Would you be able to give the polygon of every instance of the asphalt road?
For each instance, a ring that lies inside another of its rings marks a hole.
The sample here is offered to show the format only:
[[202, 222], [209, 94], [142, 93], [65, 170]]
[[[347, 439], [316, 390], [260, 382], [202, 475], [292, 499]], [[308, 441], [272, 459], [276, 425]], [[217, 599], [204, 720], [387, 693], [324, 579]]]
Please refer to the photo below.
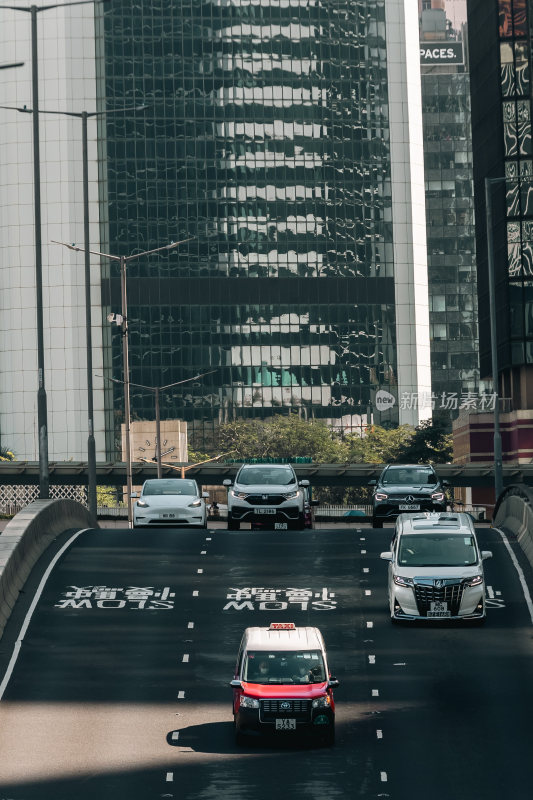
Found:
[[[0, 644], [0, 677], [7, 670], [0, 692], [0, 800], [150, 800], [164, 797], [185, 800], [268, 800], [275, 795], [322, 800], [388, 797], [402, 800], [425, 796], [435, 800], [529, 800], [532, 792], [531, 735], [533, 724], [533, 626], [522, 583], [533, 585], [531, 571], [519, 557], [523, 582], [499, 533], [486, 527], [478, 531], [481, 548], [493, 550], [494, 558], [485, 563], [490, 599], [486, 626], [478, 628], [435, 624], [430, 627], [391, 626], [386, 599], [386, 565], [378, 554], [388, 548], [391, 529], [355, 528], [299, 532], [151, 531], [101, 530], [80, 534], [60, 556], [43, 587], [45, 560], [37, 568], [22, 604]], [[255, 741], [238, 748], [233, 741], [230, 681], [243, 628], [288, 620], [300, 625], [317, 625], [323, 632], [333, 673], [337, 678], [337, 743], [332, 749], [304, 743]], [[38, 598], [16, 662], [9, 658], [35, 593]]]

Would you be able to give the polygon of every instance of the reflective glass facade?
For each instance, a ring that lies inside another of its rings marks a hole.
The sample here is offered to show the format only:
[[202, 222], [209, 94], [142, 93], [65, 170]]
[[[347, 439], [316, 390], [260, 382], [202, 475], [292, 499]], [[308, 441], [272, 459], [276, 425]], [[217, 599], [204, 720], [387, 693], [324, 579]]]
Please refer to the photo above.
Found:
[[[385, 18], [385, 0], [139, 0], [133, 11], [130, 0], [116, 0], [101, 12], [99, 43], [99, 98], [108, 107], [146, 103], [146, 110], [108, 117], [102, 131], [102, 244], [112, 253], [129, 255], [188, 237], [192, 240], [163, 256], [144, 257], [128, 264], [128, 282], [131, 378], [134, 383], [160, 387], [214, 369], [210, 376], [163, 393], [162, 417], [187, 419], [193, 445], [209, 446], [217, 423], [238, 417], [271, 415], [275, 411], [345, 421], [346, 428], [361, 425], [369, 411], [381, 419], [371, 405], [376, 389], [394, 390], [397, 382]], [[116, 311], [120, 301], [120, 279], [112, 264], [103, 283], [103, 309]], [[123, 365], [119, 330], [108, 337], [106, 362], [109, 375], [120, 379]], [[132, 390], [133, 417], [153, 418], [153, 394]], [[107, 422], [109, 451], [120, 415]], [[108, 406], [122, 408], [120, 384]], [[397, 406], [381, 420], [398, 421]]]
[[[476, 248], [475, 240], [470, 83], [462, 26], [452, 24], [451, 13], [457, 7], [442, 0], [428, 0], [421, 8], [421, 46], [429, 37], [431, 51], [457, 44], [462, 51], [462, 64], [439, 63], [431, 66], [422, 65], [422, 85], [426, 190], [426, 204], [432, 376], [432, 390], [437, 399], [436, 408], [453, 418], [457, 415], [461, 397], [479, 391], [479, 355]], [[459, 403], [448, 403], [449, 407], [438, 408], [443, 394], [456, 394]], [[466, 19], [466, 1], [462, 13], [461, 19]]]

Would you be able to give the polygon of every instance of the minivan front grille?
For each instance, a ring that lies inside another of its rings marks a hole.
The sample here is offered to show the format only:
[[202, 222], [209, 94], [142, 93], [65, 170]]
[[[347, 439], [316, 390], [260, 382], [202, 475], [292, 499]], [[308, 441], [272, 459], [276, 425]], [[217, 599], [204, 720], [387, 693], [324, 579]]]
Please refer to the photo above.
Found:
[[460, 581], [453, 583], [448, 583], [440, 588], [431, 583], [417, 583], [415, 578], [414, 586], [415, 596], [420, 616], [425, 616], [430, 609], [432, 602], [445, 602], [452, 616], [458, 615], [463, 593], [464, 584]]

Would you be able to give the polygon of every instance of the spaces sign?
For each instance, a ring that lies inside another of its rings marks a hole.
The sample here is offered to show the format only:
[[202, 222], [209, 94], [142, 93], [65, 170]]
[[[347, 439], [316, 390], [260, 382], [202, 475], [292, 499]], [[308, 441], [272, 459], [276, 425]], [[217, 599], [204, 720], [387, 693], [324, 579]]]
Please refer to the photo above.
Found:
[[420, 57], [421, 65], [426, 66], [434, 65], [455, 64], [459, 65], [464, 63], [463, 41], [420, 41]]

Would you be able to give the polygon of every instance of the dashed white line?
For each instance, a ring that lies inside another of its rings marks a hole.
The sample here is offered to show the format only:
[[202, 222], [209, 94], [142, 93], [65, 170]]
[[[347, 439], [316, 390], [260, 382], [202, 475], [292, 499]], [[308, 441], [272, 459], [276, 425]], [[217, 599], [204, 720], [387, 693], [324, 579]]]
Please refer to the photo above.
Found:
[[189, 622], [187, 627], [190, 629], [194, 628], [194, 622]]
[[378, 697], [379, 695], [379, 690], [377, 689], [372, 689], [372, 696], [374, 697]]
[[370, 665], [371, 664], [375, 664], [376, 662], [376, 656], [374, 655], [369, 655], [368, 657]]
[[192, 593], [192, 596], [197, 597], [199, 595], [199, 591], [198, 590], [194, 590]]
[[382, 771], [380, 773], [380, 779], [382, 782], [386, 782], [388, 781], [388, 777], [386, 772]]
[[172, 738], [171, 736], [172, 741], [177, 741], [179, 738], [180, 732], [178, 731], [173, 731], [172, 734]]
[[362, 556], [363, 555], [367, 553], [366, 549], [362, 549], [361, 552]]
[[365, 594], [366, 596], [370, 596], [372, 594], [371, 590], [367, 590], [369, 589], [365, 590]]
[[210, 537], [206, 537], [206, 541], [212, 541], [212, 538]]
[[494, 597], [494, 591], [492, 587], [493, 586], [487, 586], [487, 593], [490, 599], [493, 599]]
[[363, 573], [369, 573], [370, 569], [369, 571], [369, 568], [363, 568]]
[[178, 698], [176, 699], [184, 699], [185, 697], [185, 692], [184, 690], [180, 690], [178, 693]]
[[360, 541], [366, 541], [366, 537], [360, 537]]
[[172, 772], [167, 772], [166, 775], [166, 782], [173, 782], [174, 778], [174, 776]]
[[199, 554], [204, 555], [208, 552], [205, 550], [204, 550]]
[[183, 663], [188, 663], [189, 661], [189, 654], [184, 654], [182, 660]]
[[383, 731], [381, 730], [377, 730], [376, 733], [378, 739], [382, 739], [383, 737]]
[[197, 568], [197, 573], [200, 574], [204, 573], [203, 572], [203, 569], [199, 568], [198, 570]]
[[366, 623], [366, 627], [369, 628], [373, 628], [374, 623], [371, 621], [367, 621]]

